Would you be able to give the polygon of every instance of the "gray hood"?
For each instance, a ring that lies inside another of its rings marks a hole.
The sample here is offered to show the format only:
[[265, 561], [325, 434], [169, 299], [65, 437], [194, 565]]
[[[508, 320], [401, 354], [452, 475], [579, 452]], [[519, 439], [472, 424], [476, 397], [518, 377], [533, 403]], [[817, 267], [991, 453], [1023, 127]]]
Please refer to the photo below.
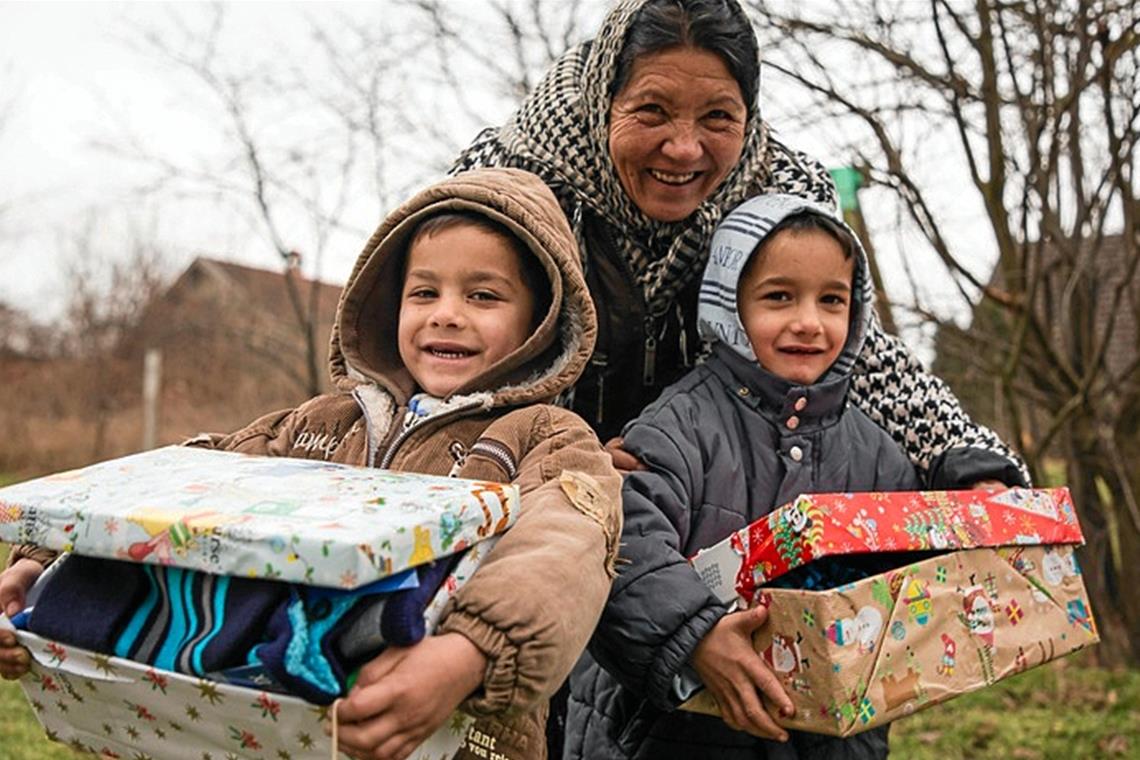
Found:
[[699, 296], [698, 325], [702, 338], [713, 343], [721, 342], [749, 361], [757, 361], [740, 319], [737, 306], [737, 294], [740, 276], [751, 254], [767, 236], [772, 228], [785, 218], [801, 211], [809, 211], [833, 220], [848, 230], [855, 241], [856, 257], [852, 290], [851, 318], [847, 341], [832, 367], [817, 382], [829, 381], [848, 376], [863, 346], [873, 314], [873, 289], [866, 254], [858, 238], [834, 209], [794, 195], [772, 194], [755, 197], [741, 204], [723, 218], [712, 237], [709, 260], [704, 273]]

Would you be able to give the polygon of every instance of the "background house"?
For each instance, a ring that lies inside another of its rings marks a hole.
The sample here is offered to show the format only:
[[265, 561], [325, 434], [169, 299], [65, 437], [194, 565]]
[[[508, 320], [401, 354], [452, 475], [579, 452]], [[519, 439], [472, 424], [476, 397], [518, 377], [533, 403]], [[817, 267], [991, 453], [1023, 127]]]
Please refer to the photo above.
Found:
[[[169, 285], [147, 300], [132, 323], [125, 326], [112, 346], [80, 354], [6, 355], [0, 365], [0, 380], [9, 398], [21, 401], [0, 406], [0, 472], [29, 475], [75, 466], [140, 450], [143, 430], [142, 378], [146, 350], [159, 349], [162, 359], [156, 442], [160, 445], [176, 443], [201, 431], [226, 432], [270, 411], [295, 405], [310, 395], [305, 367], [307, 348], [304, 323], [312, 321], [320, 388], [327, 389], [328, 342], [341, 289], [338, 285], [306, 280], [294, 272], [269, 271], [200, 256]], [[299, 318], [285, 277], [295, 277], [304, 317]]]

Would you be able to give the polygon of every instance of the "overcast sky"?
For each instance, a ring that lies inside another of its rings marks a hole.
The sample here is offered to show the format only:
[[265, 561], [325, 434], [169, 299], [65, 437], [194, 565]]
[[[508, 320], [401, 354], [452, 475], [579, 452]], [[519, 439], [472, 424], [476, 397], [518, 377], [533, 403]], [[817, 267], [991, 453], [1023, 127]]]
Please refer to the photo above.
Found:
[[[0, 300], [50, 317], [66, 299], [63, 270], [68, 258], [77, 256], [75, 238], [87, 235], [91, 256], [121, 256], [134, 238], [160, 245], [174, 273], [202, 253], [272, 269], [279, 266], [277, 255], [256, 225], [218, 205], [168, 196], [153, 204], [136, 190], [154, 170], [99, 146], [123, 144], [125, 135], [143, 136], [150, 152], [202, 161], [228, 153], [216, 103], [209, 103], [190, 79], [140, 45], [140, 29], [153, 28], [179, 18], [207, 18], [209, 7], [195, 4], [0, 2], [0, 111], [4, 115], [0, 135]], [[309, 65], [306, 37], [314, 19], [345, 19], [367, 26], [382, 26], [396, 13], [391, 3], [226, 3], [226, 60], [272, 61], [302, 67]], [[319, 277], [332, 282], [343, 282], [362, 244], [382, 213], [372, 197], [347, 211], [345, 228], [331, 238], [320, 261]], [[766, 76], [761, 96], [766, 115], [786, 141], [834, 166], [843, 158], [828, 153], [829, 140], [807, 128], [790, 133], [782, 120], [783, 96]], [[409, 74], [401, 79], [414, 110], [448, 107], [433, 96], [431, 81]], [[892, 240], [876, 238], [889, 282], [902, 283], [899, 246]], [[437, 117], [460, 145], [478, 128], [470, 116]], [[512, 100], [479, 95], [484, 116], [493, 124], [510, 114]], [[425, 172], [413, 159], [406, 172], [390, 166], [395, 196], [401, 179], [413, 184]], [[461, 12], [478, 14], [479, 0], [454, 0]], [[415, 149], [401, 148], [394, 155], [422, 159]], [[957, 210], [966, 227], [975, 210]], [[314, 247], [297, 231], [298, 248]], [[870, 223], [893, 224], [868, 213]], [[984, 268], [986, 253], [980, 247], [978, 254]], [[475, 39], [483, 32], [468, 28]]]

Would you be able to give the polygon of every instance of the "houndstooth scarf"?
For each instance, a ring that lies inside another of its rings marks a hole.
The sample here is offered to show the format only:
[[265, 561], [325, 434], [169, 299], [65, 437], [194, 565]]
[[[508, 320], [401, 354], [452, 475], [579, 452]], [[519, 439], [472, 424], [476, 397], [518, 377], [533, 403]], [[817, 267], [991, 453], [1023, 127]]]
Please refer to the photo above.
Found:
[[[582, 208], [588, 208], [612, 226], [614, 239], [641, 290], [650, 316], [660, 316], [674, 301], [677, 294], [703, 267], [708, 255], [708, 242], [722, 215], [751, 195], [776, 191], [796, 194], [834, 206], [836, 199], [830, 179], [821, 165], [771, 139], [755, 102], [749, 110], [743, 151], [737, 166], [688, 219], [670, 223], [650, 219], [635, 206], [622, 188], [608, 150], [610, 92], [617, 70], [617, 61], [632, 20], [647, 0], [621, 0], [607, 16], [595, 38], [561, 55], [507, 125], [483, 130], [452, 167], [452, 173], [482, 166], [513, 166], [531, 171], [543, 178], [559, 198], [577, 236], [584, 263], [590, 260], [582, 228]], [[733, 12], [744, 17], [744, 12], [734, 0], [727, 0]]]

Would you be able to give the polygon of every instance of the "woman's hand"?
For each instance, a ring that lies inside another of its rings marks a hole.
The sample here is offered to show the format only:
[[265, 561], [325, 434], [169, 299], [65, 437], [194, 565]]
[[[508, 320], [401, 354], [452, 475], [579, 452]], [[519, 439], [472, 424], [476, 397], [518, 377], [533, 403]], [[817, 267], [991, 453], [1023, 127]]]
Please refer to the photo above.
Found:
[[977, 481], [971, 486], [971, 490], [984, 490], [990, 492], [1005, 490], [1009, 487], [1001, 481], [991, 479]]
[[604, 448], [611, 456], [615, 469], [624, 474], [629, 472], [646, 469], [645, 465], [639, 459], [622, 448], [623, 439], [620, 437], [615, 437], [606, 442]]
[[339, 749], [352, 757], [373, 760], [402, 760], [443, 724], [460, 703], [481, 686], [487, 663], [486, 657], [465, 637], [455, 632], [436, 636], [429, 636], [411, 647], [390, 647], [362, 668], [358, 682], [337, 708]]
[[752, 645], [752, 636], [767, 620], [768, 610], [763, 605], [750, 609], [725, 615], [697, 646], [692, 658], [692, 665], [716, 701], [723, 719], [731, 727], [762, 738], [787, 741], [788, 733], [774, 721], [762, 704], [761, 693], [787, 717], [794, 715], [795, 708], [775, 675], [765, 664]]

